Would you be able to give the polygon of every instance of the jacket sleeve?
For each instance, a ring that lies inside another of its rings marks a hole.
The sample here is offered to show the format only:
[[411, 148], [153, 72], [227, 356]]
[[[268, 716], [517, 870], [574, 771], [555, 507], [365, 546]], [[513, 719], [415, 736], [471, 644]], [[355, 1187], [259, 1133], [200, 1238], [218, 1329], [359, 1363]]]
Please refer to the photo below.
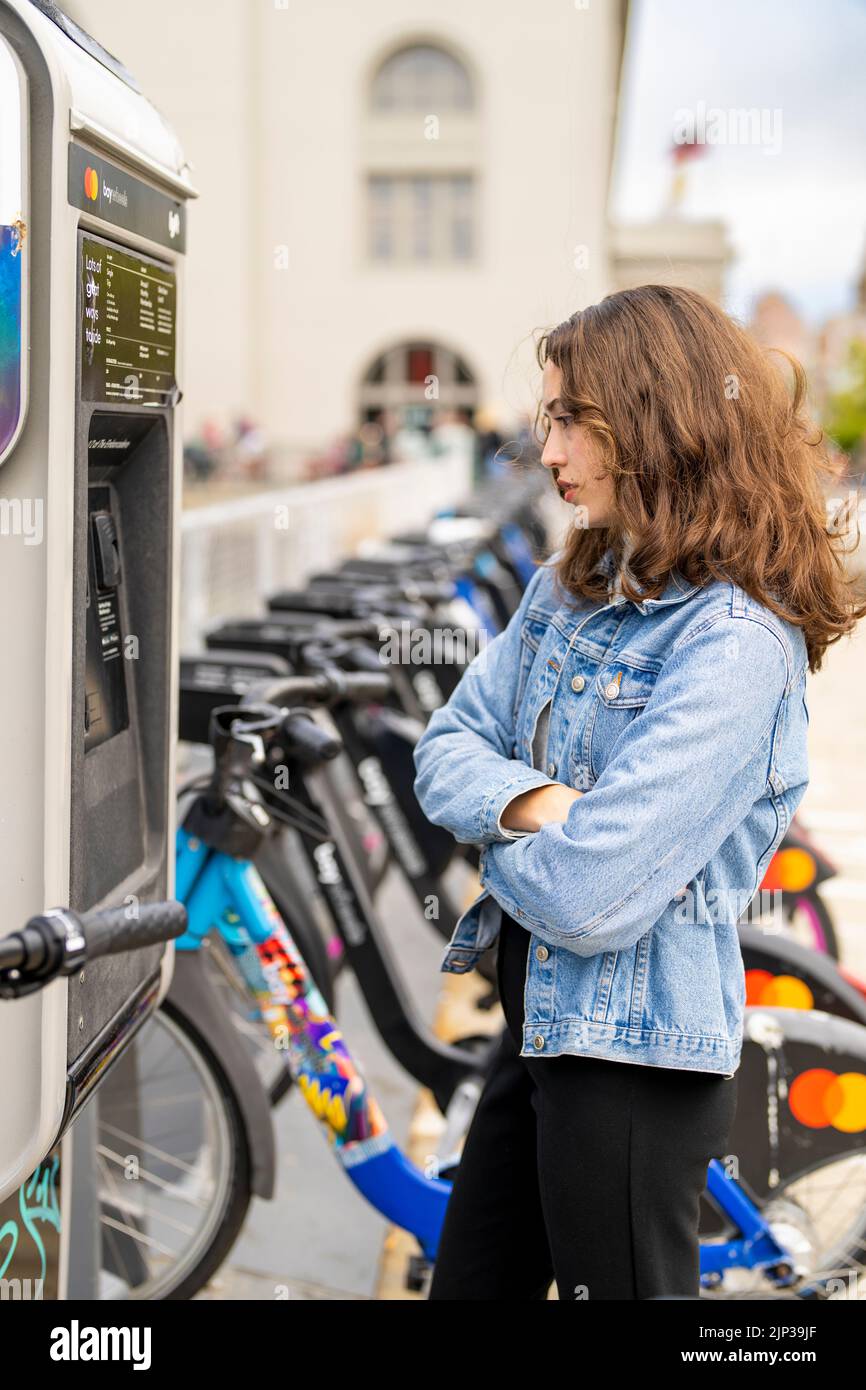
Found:
[[[790, 678], [788, 654], [782, 640], [766, 622], [745, 615], [723, 615], [708, 622], [673, 649], [661, 670], [648, 702], [618, 738], [614, 752], [595, 785], [573, 803], [564, 822], [549, 823], [519, 842], [492, 844], [481, 853], [481, 883], [502, 907], [545, 941], [584, 956], [630, 947], [655, 924], [674, 897], [709, 861], [765, 792], [770, 768], [770, 743]], [[741, 885], [753, 894], [755, 885]]]
[[502, 633], [485, 643], [469, 664], [447, 702], [432, 715], [414, 750], [415, 778], [414, 791], [420, 807], [431, 822], [449, 830], [458, 842], [484, 844], [509, 841], [517, 833], [503, 830], [498, 819], [507, 802], [524, 790], [550, 784], [552, 779], [511, 754], [514, 742], [513, 712], [522, 657], [520, 630], [527, 610], [545, 576], [545, 568], [540, 566], [526, 587], [519, 606]]

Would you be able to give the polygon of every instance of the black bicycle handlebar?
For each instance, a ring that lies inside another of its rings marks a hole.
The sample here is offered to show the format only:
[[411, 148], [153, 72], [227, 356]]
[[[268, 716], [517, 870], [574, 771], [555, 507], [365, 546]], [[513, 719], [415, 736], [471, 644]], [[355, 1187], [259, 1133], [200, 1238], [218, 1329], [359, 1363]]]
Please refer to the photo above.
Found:
[[317, 724], [310, 714], [303, 710], [292, 710], [281, 725], [281, 733], [285, 738], [293, 755], [305, 761], [313, 763], [334, 758], [344, 749], [341, 739]]
[[378, 581], [366, 583], [356, 575], [337, 573], [322, 575], [306, 590], [281, 590], [268, 599], [269, 612], [293, 611], [312, 615], [327, 614], [351, 616], [359, 610], [380, 610], [408, 616], [420, 606], [427, 608], [448, 602], [456, 596], [456, 586], [453, 580], [419, 580], [397, 577], [389, 584]]
[[361, 703], [386, 699], [391, 687], [391, 677], [387, 670], [348, 672], [330, 668], [326, 671], [309, 676], [290, 676], [251, 685], [240, 702], [242, 708], [248, 705], [328, 705], [343, 700]]
[[84, 927], [88, 960], [101, 956], [120, 954], [167, 942], [183, 935], [187, 927], [187, 913], [183, 904], [175, 900], [138, 905], [136, 915], [130, 916], [131, 908], [112, 908], [85, 915], [81, 918]]
[[361, 643], [350, 643], [345, 646], [343, 653], [344, 659], [353, 671], [371, 674], [382, 674], [382, 662], [378, 653], [368, 646]]
[[78, 914], [67, 908], [54, 908], [31, 918], [21, 930], [0, 940], [0, 998], [16, 998], [42, 988], [53, 979], [74, 973], [86, 963], [99, 957], [123, 953], [165, 943], [182, 935], [187, 925], [186, 908], [176, 900], [114, 908]]

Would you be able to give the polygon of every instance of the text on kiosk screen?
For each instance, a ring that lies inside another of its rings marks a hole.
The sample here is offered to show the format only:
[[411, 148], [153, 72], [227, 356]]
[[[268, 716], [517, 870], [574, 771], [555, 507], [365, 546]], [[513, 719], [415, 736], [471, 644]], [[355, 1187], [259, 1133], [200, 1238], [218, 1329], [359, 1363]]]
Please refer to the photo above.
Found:
[[176, 277], [171, 270], [151, 260], [84, 238], [81, 243], [82, 309], [82, 392], [84, 399], [162, 405], [170, 400], [175, 384]]

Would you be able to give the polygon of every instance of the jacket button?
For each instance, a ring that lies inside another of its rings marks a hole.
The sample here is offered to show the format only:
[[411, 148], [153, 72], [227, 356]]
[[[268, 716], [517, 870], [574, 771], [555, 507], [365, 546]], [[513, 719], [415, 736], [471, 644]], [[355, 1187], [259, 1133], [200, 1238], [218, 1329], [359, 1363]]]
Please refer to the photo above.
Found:
[[547, 767], [547, 775], [551, 777], [555, 774], [556, 770], [556, 766], [555, 762], [550, 762]]
[[572, 689], [577, 693], [579, 693], [585, 688], [585, 677], [581, 675], [578, 675], [572, 678], [571, 685]]
[[545, 945], [541, 944], [537, 946], [535, 954], [537, 959], [542, 962], [547, 960], [549, 956], [549, 950]]
[[544, 1038], [540, 1035], [536, 1035], [533, 1040], [533, 1045], [536, 1050], [541, 1050], [544, 1046]]
[[609, 699], [613, 699], [617, 697], [619, 693], [619, 686], [616, 681], [611, 681], [605, 688], [605, 694]]

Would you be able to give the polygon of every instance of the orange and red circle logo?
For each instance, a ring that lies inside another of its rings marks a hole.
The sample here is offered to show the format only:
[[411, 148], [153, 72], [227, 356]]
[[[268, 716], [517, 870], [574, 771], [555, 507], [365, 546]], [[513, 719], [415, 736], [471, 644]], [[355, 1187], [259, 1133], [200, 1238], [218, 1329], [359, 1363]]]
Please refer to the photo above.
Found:
[[827, 1068], [811, 1068], [798, 1075], [790, 1085], [788, 1099], [791, 1111], [795, 1119], [805, 1126], [816, 1129], [831, 1127], [844, 1133], [858, 1133], [866, 1130], [866, 1075], [855, 1071], [837, 1074]]
[[809, 1010], [814, 1009], [814, 997], [808, 985], [798, 977], [782, 974], [774, 975], [771, 971], [756, 969], [745, 970], [746, 993], [746, 1002], [748, 1006], [781, 1007]]
[[86, 197], [94, 201], [98, 198], [99, 184], [99, 180], [97, 172], [94, 168], [89, 166], [85, 169], [84, 176], [84, 189]]

